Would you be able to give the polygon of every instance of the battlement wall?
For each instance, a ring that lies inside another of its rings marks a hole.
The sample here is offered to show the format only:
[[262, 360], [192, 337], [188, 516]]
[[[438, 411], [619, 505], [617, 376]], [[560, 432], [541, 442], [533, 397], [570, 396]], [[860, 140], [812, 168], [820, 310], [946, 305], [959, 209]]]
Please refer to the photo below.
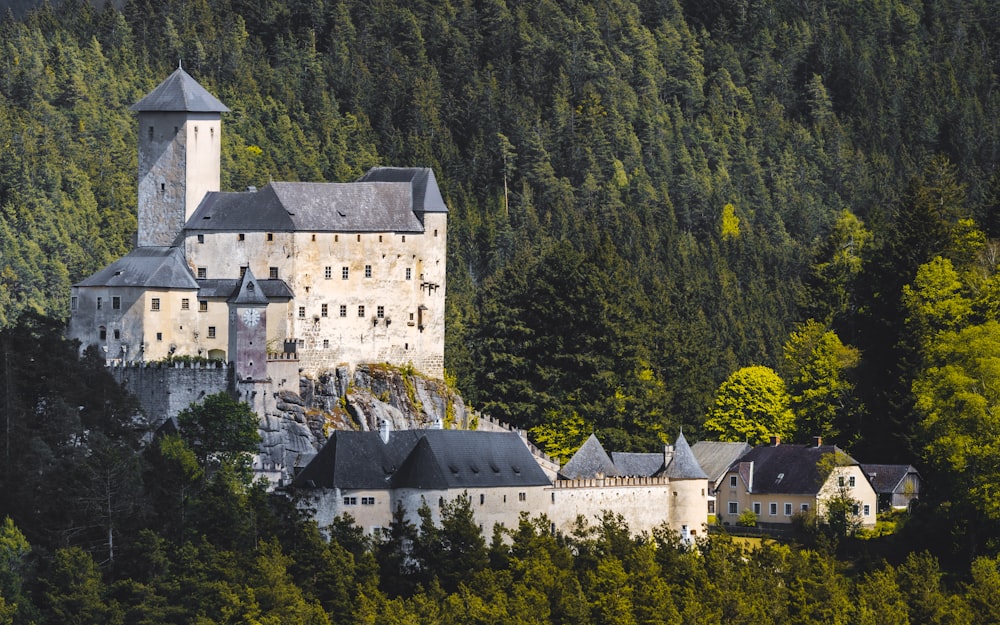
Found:
[[157, 425], [173, 417], [194, 402], [202, 401], [206, 395], [227, 391], [229, 378], [229, 367], [223, 363], [211, 362], [187, 362], [179, 361], [164, 363], [132, 362], [110, 364], [108, 370], [118, 382], [139, 399], [140, 403], [150, 422]]

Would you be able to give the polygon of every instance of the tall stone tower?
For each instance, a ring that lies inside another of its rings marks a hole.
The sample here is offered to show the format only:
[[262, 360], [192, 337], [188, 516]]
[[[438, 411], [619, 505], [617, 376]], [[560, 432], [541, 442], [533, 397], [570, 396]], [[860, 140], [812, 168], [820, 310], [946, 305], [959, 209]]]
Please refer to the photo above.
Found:
[[268, 300], [252, 271], [248, 268], [240, 281], [238, 289], [228, 301], [229, 311], [229, 357], [232, 362], [237, 380], [242, 382], [251, 381], [263, 381], [267, 379], [266, 312]]
[[167, 246], [172, 244], [186, 222], [207, 192], [220, 190], [221, 114], [230, 110], [182, 69], [178, 68], [155, 89], [130, 108], [138, 113], [138, 247]]

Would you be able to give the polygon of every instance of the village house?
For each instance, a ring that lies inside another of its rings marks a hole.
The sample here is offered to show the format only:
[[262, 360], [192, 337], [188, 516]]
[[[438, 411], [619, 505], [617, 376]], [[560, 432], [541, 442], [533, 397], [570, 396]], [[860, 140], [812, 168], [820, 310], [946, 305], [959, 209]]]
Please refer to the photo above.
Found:
[[918, 471], [911, 464], [866, 464], [860, 465], [863, 471], [868, 477], [877, 494], [878, 500], [878, 513], [887, 512], [893, 510], [909, 510], [913, 503], [919, 498], [922, 484], [922, 479]]

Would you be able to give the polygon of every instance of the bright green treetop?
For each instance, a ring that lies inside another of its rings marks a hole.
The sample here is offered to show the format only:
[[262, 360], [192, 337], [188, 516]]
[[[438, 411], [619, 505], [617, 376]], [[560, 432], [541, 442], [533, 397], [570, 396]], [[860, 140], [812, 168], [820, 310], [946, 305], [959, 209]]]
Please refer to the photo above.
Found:
[[746, 441], [752, 444], [764, 443], [771, 436], [789, 437], [795, 430], [794, 416], [790, 408], [790, 398], [783, 381], [773, 369], [763, 366], [752, 366], [739, 369], [729, 376], [718, 389], [714, 405], [703, 426], [707, 434], [716, 436], [720, 441]]

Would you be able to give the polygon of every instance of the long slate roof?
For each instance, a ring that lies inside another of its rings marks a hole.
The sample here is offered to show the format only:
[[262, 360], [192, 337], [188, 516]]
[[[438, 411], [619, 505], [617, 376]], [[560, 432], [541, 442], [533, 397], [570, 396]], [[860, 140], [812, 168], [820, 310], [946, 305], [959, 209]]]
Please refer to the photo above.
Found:
[[690, 479], [707, 479], [707, 476], [696, 459], [682, 432], [680, 432], [674, 444], [674, 448], [673, 455], [663, 474], [668, 478], [681, 480]]
[[432, 169], [426, 168], [374, 167], [367, 172], [357, 181], [362, 182], [407, 182], [411, 184], [413, 191], [413, 211], [418, 212], [448, 212]]
[[[196, 281], [199, 288], [198, 297], [203, 299], [218, 298], [230, 299], [240, 286], [240, 279], [201, 279]], [[294, 297], [292, 290], [285, 281], [278, 279], [256, 280], [264, 296], [269, 299], [286, 300]]]
[[616, 477], [620, 475], [618, 470], [595, 435], [591, 435], [570, 459], [559, 471], [559, 476], [565, 479], [589, 479], [607, 477]]
[[301, 182], [272, 182], [258, 191], [240, 192], [209, 192], [185, 225], [187, 231], [280, 231], [389, 232], [416, 233], [423, 232], [423, 227], [412, 208], [412, 192], [410, 183], [395, 182], [311, 183]]
[[664, 453], [659, 453], [611, 452], [611, 457], [614, 464], [620, 475], [632, 477], [649, 477], [654, 475], [661, 471], [664, 467]]
[[130, 107], [131, 111], [142, 112], [199, 112], [222, 113], [230, 110], [182, 69], [178, 68], [167, 78], [142, 99]]
[[551, 484], [517, 433], [471, 431], [467, 430], [405, 430], [390, 432], [388, 443], [384, 443], [378, 432], [336, 431], [313, 460], [295, 479], [294, 486], [312, 488], [373, 489], [412, 488], [445, 490], [443, 489], [547, 485]]
[[904, 464], [862, 464], [861, 467], [863, 471], [869, 479], [876, 493], [885, 494], [893, 493], [906, 476], [911, 472], [920, 475], [912, 465]]
[[719, 479], [733, 463], [749, 451], [751, 447], [747, 442], [733, 442], [699, 441], [691, 447], [692, 452], [701, 467], [711, 480]]
[[154, 289], [198, 289], [199, 286], [185, 260], [182, 248], [176, 247], [139, 247], [73, 286], [82, 287], [142, 287]]
[[746, 466], [753, 462], [752, 488], [754, 493], [795, 494], [816, 494], [822, 485], [821, 476], [817, 465], [822, 457], [835, 452], [845, 463], [855, 465], [859, 463], [837, 447], [832, 445], [819, 446], [790, 444], [780, 444], [775, 446], [761, 446], [753, 449], [739, 459], [730, 470], [734, 470], [735, 466]]

